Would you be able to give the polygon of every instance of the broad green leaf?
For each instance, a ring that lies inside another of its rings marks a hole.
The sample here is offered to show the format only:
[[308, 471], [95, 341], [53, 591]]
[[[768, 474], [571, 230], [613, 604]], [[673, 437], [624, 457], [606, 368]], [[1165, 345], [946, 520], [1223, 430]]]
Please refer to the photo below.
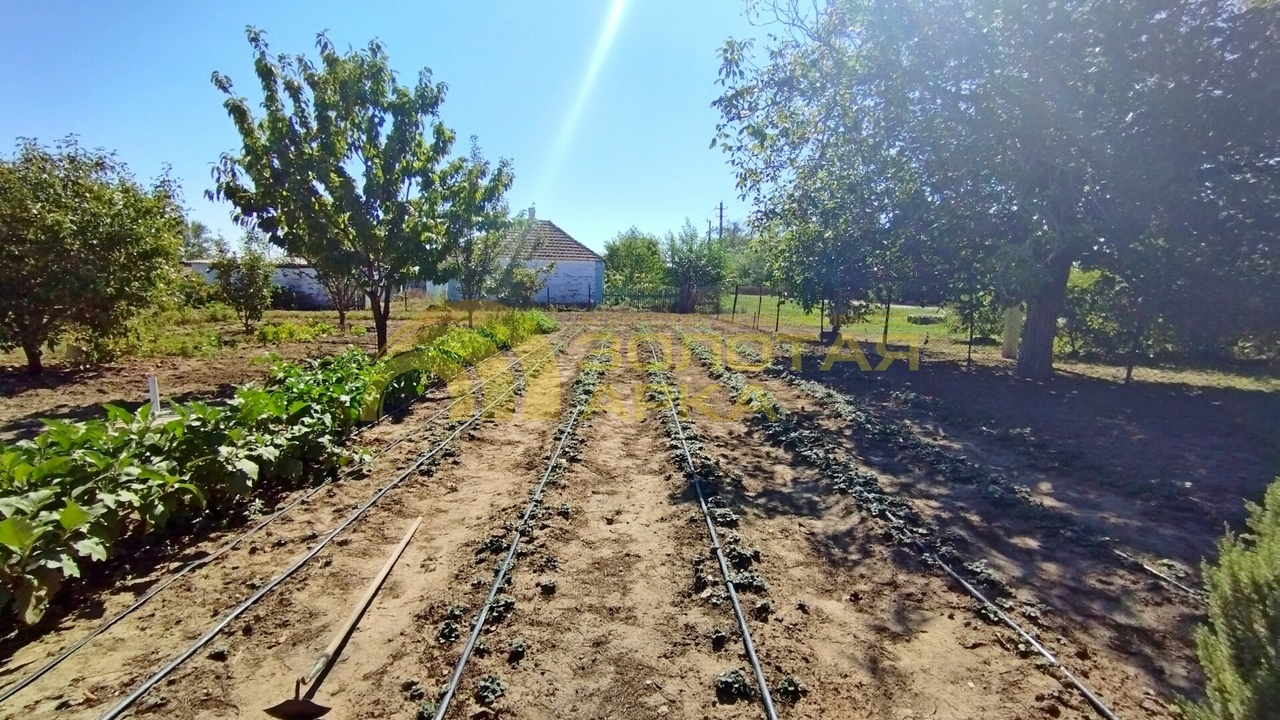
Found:
[[90, 537], [79, 540], [72, 545], [81, 556], [89, 558], [96, 561], [104, 561], [107, 557], [107, 551], [102, 541], [97, 538]]
[[26, 556], [44, 531], [25, 517], [19, 516], [13, 516], [0, 521], [0, 544], [7, 546], [20, 555]]
[[58, 519], [65, 531], [71, 531], [79, 528], [91, 521], [93, 516], [87, 511], [81, 507], [72, 500], [68, 499], [64, 508], [59, 514]]
[[258, 480], [259, 468], [258, 464], [246, 459], [240, 459], [233, 464], [237, 470], [250, 478], [254, 481]]

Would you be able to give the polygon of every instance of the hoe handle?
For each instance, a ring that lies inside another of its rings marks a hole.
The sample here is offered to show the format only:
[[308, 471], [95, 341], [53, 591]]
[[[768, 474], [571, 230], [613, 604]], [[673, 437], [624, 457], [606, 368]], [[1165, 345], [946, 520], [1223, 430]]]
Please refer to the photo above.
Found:
[[374, 597], [411, 540], [423, 520], [419, 515], [379, 572], [371, 581], [364, 594], [358, 601], [347, 619], [335, 634], [330, 643], [316, 661], [307, 674], [299, 679], [299, 686], [311, 683], [330, 665], [343, 645], [349, 637]]

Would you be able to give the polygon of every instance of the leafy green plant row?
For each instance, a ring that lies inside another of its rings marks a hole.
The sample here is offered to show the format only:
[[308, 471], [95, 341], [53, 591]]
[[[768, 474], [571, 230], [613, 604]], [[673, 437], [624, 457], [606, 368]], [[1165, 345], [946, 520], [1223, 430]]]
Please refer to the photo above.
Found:
[[[290, 342], [310, 342], [318, 338], [338, 336], [343, 333], [338, 328], [329, 323], [315, 320], [310, 320], [305, 323], [299, 323], [288, 321], [277, 323], [272, 322], [264, 323], [258, 327], [256, 334], [258, 342], [264, 345], [269, 344], [278, 344]], [[366, 331], [363, 326], [351, 326], [348, 331], [354, 335], [363, 335]]]
[[[37, 622], [66, 581], [80, 577], [83, 563], [101, 561], [148, 533], [222, 518], [246, 508], [250, 502], [323, 478], [357, 458], [360, 451], [345, 447], [344, 441], [358, 422], [364, 401], [384, 367], [356, 348], [343, 353], [302, 364], [276, 362], [263, 386], [242, 386], [224, 407], [198, 402], [171, 405], [169, 414], [154, 418], [149, 405], [134, 413], [107, 405], [107, 418], [76, 423], [46, 420], [46, 429], [35, 438], [0, 448], [0, 613], [13, 611], [29, 624]], [[553, 325], [521, 312], [492, 320], [489, 331], [508, 343]], [[464, 357], [471, 362], [481, 356], [471, 351]], [[444, 343], [442, 353], [455, 346]]]

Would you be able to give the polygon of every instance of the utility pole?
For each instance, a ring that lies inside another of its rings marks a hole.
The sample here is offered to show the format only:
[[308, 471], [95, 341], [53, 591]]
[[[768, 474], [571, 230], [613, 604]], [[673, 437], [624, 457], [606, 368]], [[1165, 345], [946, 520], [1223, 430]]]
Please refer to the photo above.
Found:
[[722, 200], [719, 205], [719, 239], [723, 240], [724, 224], [724, 204]]

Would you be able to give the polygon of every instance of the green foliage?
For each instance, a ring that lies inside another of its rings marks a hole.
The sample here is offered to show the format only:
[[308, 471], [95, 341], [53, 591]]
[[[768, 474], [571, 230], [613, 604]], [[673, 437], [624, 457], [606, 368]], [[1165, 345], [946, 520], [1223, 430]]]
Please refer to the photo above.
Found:
[[668, 232], [664, 245], [664, 252], [667, 265], [669, 282], [679, 290], [675, 311], [685, 313], [692, 312], [701, 295], [711, 290], [718, 298], [719, 284], [725, 280], [728, 268], [728, 256], [724, 243], [704, 238], [687, 218], [679, 233]]
[[444, 281], [448, 274], [442, 265], [462, 239], [484, 230], [484, 220], [510, 184], [509, 166], [502, 162], [493, 173], [464, 157], [448, 160], [456, 135], [438, 119], [446, 84], [433, 82], [430, 69], [421, 69], [412, 88], [401, 85], [382, 44], [375, 40], [363, 49], [340, 53], [325, 34], [317, 36], [318, 66], [304, 56], [272, 55], [261, 31], [250, 27], [245, 31], [255, 56], [255, 69], [262, 94], [263, 117], [256, 117], [250, 100], [234, 93], [230, 78], [215, 72], [212, 83], [227, 96], [224, 105], [243, 142], [239, 155], [224, 155], [215, 169], [216, 197], [230, 201], [243, 221], [254, 224], [291, 255], [307, 258], [318, 270], [351, 273], [371, 304], [379, 348], [385, 348], [393, 290], [411, 280]]
[[272, 298], [277, 289], [273, 282], [275, 265], [255, 243], [246, 242], [244, 250], [238, 254], [225, 254], [214, 260], [211, 266], [216, 274], [218, 289], [222, 300], [234, 309], [246, 333], [250, 332], [255, 324], [260, 321], [270, 307]]
[[1197, 653], [1206, 675], [1206, 699], [1199, 704], [1185, 706], [1184, 711], [1191, 720], [1273, 720], [1280, 711], [1280, 479], [1268, 488], [1262, 507], [1249, 502], [1248, 532], [1241, 536], [1229, 533], [1220, 541], [1218, 563], [1205, 565], [1204, 574], [1209, 595], [1209, 624], [1196, 632]]
[[528, 251], [530, 223], [522, 217], [513, 222], [507, 218], [508, 210], [502, 198], [513, 180], [508, 161], [504, 160], [494, 169], [483, 157], [473, 138], [470, 163], [462, 179], [456, 186], [455, 204], [458, 211], [450, 214], [450, 220], [454, 225], [452, 235], [457, 238], [456, 247], [445, 267], [445, 272], [456, 281], [462, 300], [472, 304], [493, 293], [499, 280], [502, 258], [506, 257], [509, 263], [522, 264]]
[[198, 221], [186, 221], [183, 228], [181, 254], [181, 260], [187, 261], [194, 260], [209, 259], [218, 254], [218, 248], [225, 242], [219, 237], [215, 238], [207, 226]]
[[1004, 323], [1004, 309], [995, 300], [990, 293], [978, 292], [973, 294], [965, 293], [960, 294], [947, 305], [946, 325], [951, 335], [968, 340], [971, 323], [975, 340], [997, 340], [1002, 336]]
[[341, 335], [341, 330], [328, 323], [312, 319], [303, 324], [288, 321], [280, 323], [265, 323], [257, 328], [257, 340], [263, 344], [277, 344], [291, 342], [310, 342], [320, 337], [329, 337]]
[[149, 188], [137, 183], [126, 166], [109, 153], [82, 149], [71, 137], [48, 149], [33, 140], [22, 140], [13, 159], [0, 159], [0, 349], [23, 348], [31, 373], [42, 371], [42, 352], [71, 327], [87, 338], [109, 338], [123, 332], [130, 318], [153, 302], [154, 296], [175, 270], [184, 225], [177, 187], [167, 175], [160, 176]]
[[606, 287], [611, 290], [649, 290], [665, 285], [667, 270], [659, 238], [632, 227], [604, 244], [604, 254], [606, 273], [605, 279]]
[[515, 263], [508, 263], [498, 281], [495, 291], [499, 302], [509, 307], [526, 308], [535, 304], [555, 267], [554, 263], [535, 268], [526, 267]]
[[[1123, 3], [1083, 0], [1053, 6], [986, 0], [827, 0], [811, 3], [746, 2], [754, 20], [777, 29], [758, 50], [751, 41], [729, 40], [721, 50], [718, 144], [731, 158], [742, 193], [755, 204], [755, 221], [779, 225], [779, 242], [769, 255], [787, 293], [803, 303], [863, 298], [875, 288], [909, 281], [932, 291], [958, 286], [997, 293], [1002, 301], [1027, 303], [1018, 374], [1043, 380], [1052, 370], [1052, 351], [1071, 267], [1111, 270], [1126, 284], [1126, 317], [1139, 341], [1161, 315], [1223, 348], [1247, 333], [1263, 338], [1280, 325], [1280, 268], [1274, 246], [1280, 197], [1280, 127], [1274, 123], [1275, 72], [1280, 60], [1280, 5], [1211, 0]], [[1169, 124], [1170, 117], [1193, 118], [1185, 124]]]
[[372, 362], [363, 352], [354, 351], [301, 365], [278, 363], [272, 369], [265, 387], [242, 386], [224, 408], [197, 403], [171, 405], [171, 415], [155, 418], [147, 404], [135, 413], [107, 405], [107, 419], [75, 423], [46, 420], [46, 430], [34, 439], [0, 447], [0, 599], [0, 610], [10, 605], [28, 623], [37, 622], [65, 579], [80, 577], [82, 563], [105, 560], [115, 549], [128, 546], [137, 536], [168, 528], [181, 533], [198, 515], [218, 516], [246, 506], [252, 496], [275, 493], [318, 478], [350, 460], [352, 456], [339, 441], [356, 421]]

